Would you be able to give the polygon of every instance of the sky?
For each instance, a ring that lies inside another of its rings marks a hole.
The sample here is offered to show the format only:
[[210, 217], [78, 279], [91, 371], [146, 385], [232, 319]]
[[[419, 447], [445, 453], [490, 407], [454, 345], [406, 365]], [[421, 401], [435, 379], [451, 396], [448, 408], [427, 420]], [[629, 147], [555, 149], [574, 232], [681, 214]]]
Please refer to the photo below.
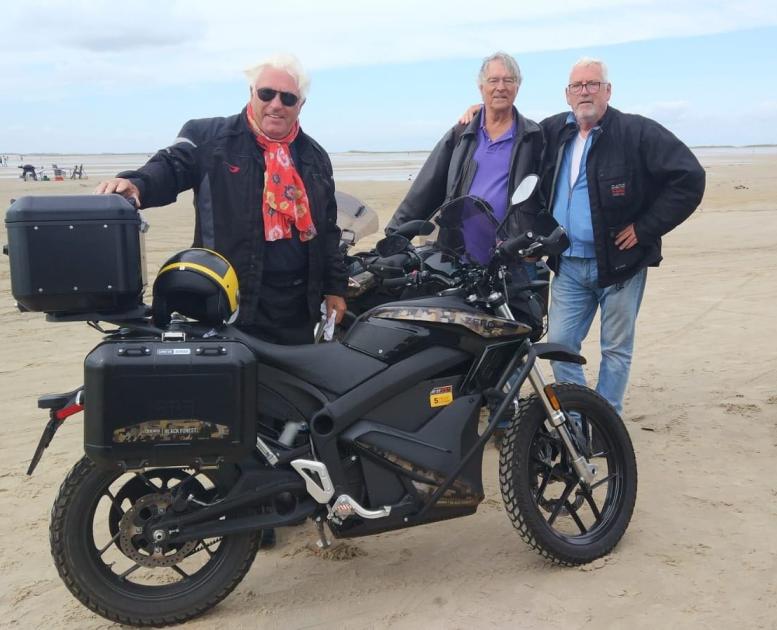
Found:
[[516, 104], [522, 113], [535, 121], [567, 109], [563, 91], [571, 65], [583, 55], [607, 61], [612, 87], [611, 106], [656, 119], [690, 145], [777, 143], [777, 1], [617, 0], [520, 1], [396, 0], [385, 2], [358, 0], [286, 0], [282, 2], [190, 0], [136, 0], [125, 2], [37, 0], [32, 3], [6, 3], [0, 11], [0, 153], [49, 153], [152, 152], [169, 144], [187, 119], [234, 114], [244, 106], [249, 92], [242, 70], [279, 51], [297, 54], [313, 81], [301, 115], [302, 128], [331, 152], [429, 150], [467, 107], [481, 99], [475, 82], [482, 58], [501, 49], [517, 57], [524, 78]]

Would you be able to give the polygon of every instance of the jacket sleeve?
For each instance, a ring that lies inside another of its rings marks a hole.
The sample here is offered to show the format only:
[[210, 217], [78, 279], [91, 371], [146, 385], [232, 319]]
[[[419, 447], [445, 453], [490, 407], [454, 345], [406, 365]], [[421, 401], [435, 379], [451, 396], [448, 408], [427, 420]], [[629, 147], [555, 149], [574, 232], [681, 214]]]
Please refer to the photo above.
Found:
[[196, 127], [196, 121], [188, 121], [183, 127], [174, 141], [170, 146], [157, 152], [146, 164], [135, 171], [124, 171], [117, 176], [129, 179], [139, 188], [142, 207], [155, 207], [167, 205], [175, 201], [179, 193], [193, 187], [198, 178], [197, 155], [199, 140]]
[[635, 221], [635, 231], [640, 242], [654, 241], [670, 231], [690, 216], [700, 203], [705, 189], [705, 171], [688, 147], [661, 125], [652, 121], [646, 121], [641, 140], [641, 149], [643, 164], [647, 171], [649, 180], [653, 185], [658, 186], [659, 190], [651, 206]]
[[463, 129], [462, 125], [450, 129], [437, 144], [419, 172], [410, 189], [385, 228], [385, 232], [389, 234], [408, 221], [418, 219], [428, 219], [433, 213], [445, 200], [449, 167], [454, 149], [461, 135], [455, 131]]
[[341, 231], [337, 224], [337, 206], [334, 192], [335, 187], [331, 162], [328, 156], [324, 153], [325, 164], [324, 171], [329, 179], [330, 185], [326, 187], [325, 211], [326, 223], [320, 236], [325, 239], [324, 246], [325, 267], [323, 275], [323, 283], [322, 292], [326, 295], [335, 295], [345, 297], [348, 276], [342, 252], [339, 247], [341, 236]]

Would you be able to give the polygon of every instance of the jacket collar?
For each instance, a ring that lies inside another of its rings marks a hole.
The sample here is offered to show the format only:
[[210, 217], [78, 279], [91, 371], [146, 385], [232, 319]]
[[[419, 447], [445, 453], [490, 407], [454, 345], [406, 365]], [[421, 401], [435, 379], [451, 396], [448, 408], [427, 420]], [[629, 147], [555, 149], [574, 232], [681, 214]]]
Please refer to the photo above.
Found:
[[[294, 152], [302, 161], [311, 164], [315, 159], [310, 150], [310, 144], [308, 136], [304, 133], [300, 125], [300, 132], [290, 146]], [[257, 145], [253, 131], [247, 121], [247, 105], [241, 111], [239, 117], [239, 129], [241, 133], [247, 135], [250, 139], [252, 144]]]
[[[531, 120], [526, 118], [513, 106], [512, 109], [514, 118], [517, 123], [517, 129], [515, 139], [517, 140], [525, 134], [536, 133], [540, 133], [541, 130], [538, 124]], [[472, 136], [477, 134], [480, 128], [482, 118], [485, 112], [485, 106], [481, 108], [470, 123], [464, 129], [462, 136]]]
[[[595, 126], [601, 128], [602, 130], [606, 130], [613, 120], [620, 112], [614, 108], [608, 105], [607, 109], [602, 117]], [[565, 120], [565, 127], [576, 127], [577, 125], [573, 112], [569, 111]]]

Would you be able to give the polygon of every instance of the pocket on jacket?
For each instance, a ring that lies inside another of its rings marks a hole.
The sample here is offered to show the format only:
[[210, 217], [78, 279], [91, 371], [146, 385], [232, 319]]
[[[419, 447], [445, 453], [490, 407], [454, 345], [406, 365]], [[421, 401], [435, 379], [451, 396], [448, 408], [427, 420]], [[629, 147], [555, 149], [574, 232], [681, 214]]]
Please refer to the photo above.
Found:
[[632, 205], [634, 194], [632, 190], [632, 178], [629, 171], [624, 171], [621, 173], [599, 173], [598, 186], [599, 198], [601, 206], [605, 211], [612, 210], [618, 211], [627, 208]]
[[609, 270], [614, 273], [619, 273], [635, 266], [640, 263], [644, 256], [645, 252], [644, 248], [638, 243], [631, 248], [622, 250], [615, 244], [615, 237], [629, 224], [625, 224], [617, 227], [608, 228], [606, 240], [606, 249], [609, 265]]

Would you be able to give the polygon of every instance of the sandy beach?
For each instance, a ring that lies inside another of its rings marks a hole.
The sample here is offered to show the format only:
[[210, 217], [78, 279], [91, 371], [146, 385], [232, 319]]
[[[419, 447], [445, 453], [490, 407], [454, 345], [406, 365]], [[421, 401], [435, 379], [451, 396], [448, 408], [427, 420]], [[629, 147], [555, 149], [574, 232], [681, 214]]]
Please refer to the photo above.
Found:
[[[522, 542], [505, 515], [497, 482], [497, 451], [490, 445], [485, 454], [484, 482], [487, 496], [475, 516], [347, 542], [333, 558], [312, 552], [316, 538], [312, 525], [279, 531], [277, 548], [259, 553], [250, 572], [230, 597], [186, 628], [522, 628], [777, 628], [777, 484], [772, 473], [777, 452], [777, 190], [777, 156], [755, 156], [743, 161], [712, 155], [702, 159], [708, 174], [707, 192], [700, 209], [664, 240], [664, 264], [650, 272], [638, 328], [635, 361], [623, 416], [637, 451], [639, 485], [636, 508], [628, 531], [612, 554], [580, 569], [552, 568]], [[11, 295], [7, 259], [0, 266], [0, 321], [3, 331], [0, 394], [5, 410], [0, 432], [0, 627], [84, 629], [116, 627], [83, 607], [62, 584], [49, 554], [48, 514], [62, 478], [82, 454], [82, 414], [68, 419], [31, 478], [24, 474], [48, 415], [35, 407], [39, 394], [67, 391], [82, 383], [82, 358], [100, 339], [86, 324], [47, 324], [43, 315], [18, 313]], [[144, 211], [151, 228], [146, 242], [150, 279], [166, 257], [190, 244], [193, 216], [190, 193], [170, 207]], [[408, 188], [410, 182], [343, 181], [339, 188], [359, 197], [380, 213], [382, 227]], [[98, 181], [49, 182], [0, 181], [0, 205], [23, 195], [90, 193]], [[591, 377], [598, 367], [598, 335], [593, 332], [584, 349]], [[367, 248], [378, 235], [361, 243]]]

